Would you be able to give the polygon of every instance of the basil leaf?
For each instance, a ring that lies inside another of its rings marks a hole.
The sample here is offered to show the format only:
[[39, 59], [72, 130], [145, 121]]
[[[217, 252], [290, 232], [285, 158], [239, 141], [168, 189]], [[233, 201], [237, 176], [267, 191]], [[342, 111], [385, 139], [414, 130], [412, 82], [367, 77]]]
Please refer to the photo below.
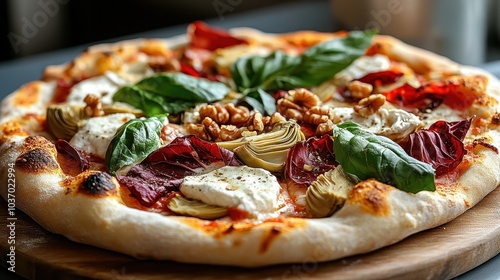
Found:
[[206, 80], [208, 79], [198, 78], [182, 73], [163, 73], [145, 78], [135, 85], [146, 91], [169, 98], [172, 100], [180, 100], [202, 102], [213, 102], [223, 99], [230, 91], [229, 87], [222, 83]]
[[380, 181], [394, 186], [404, 191], [415, 193], [425, 190], [431, 191], [435, 191], [434, 170], [431, 165], [417, 160], [406, 154], [402, 147], [388, 138], [376, 135], [363, 130], [358, 124], [351, 122], [347, 122], [335, 127], [333, 131], [334, 141], [333, 149], [336, 159], [348, 174], [360, 180], [374, 178]]
[[123, 166], [133, 164], [141, 161], [145, 158], [152, 152], [159, 148], [161, 141], [160, 137], [163, 126], [167, 116], [163, 115], [149, 118], [132, 119], [121, 126], [110, 143], [107, 150], [105, 161], [107, 167], [111, 174], [115, 174], [115, 172]]
[[371, 31], [351, 31], [347, 37], [324, 42], [316, 45], [310, 48], [300, 56], [291, 56], [279, 51], [273, 53], [266, 57], [256, 56], [243, 57], [239, 59], [231, 65], [231, 76], [236, 86], [237, 90], [245, 94], [252, 93], [259, 89], [266, 91], [274, 91], [280, 89], [287, 90], [302, 87], [311, 87], [316, 86], [329, 79], [348, 66], [356, 59], [364, 54], [366, 50], [371, 44], [371, 40], [375, 32]]
[[123, 102], [131, 105], [143, 111], [146, 116], [153, 116], [167, 113], [176, 114], [196, 105], [196, 102], [192, 102], [180, 100], [170, 100], [164, 97], [142, 89], [136, 86], [125, 86], [120, 89], [114, 94], [113, 99], [115, 101]]
[[170, 113], [175, 114], [194, 106], [198, 103], [207, 102], [214, 102], [222, 99], [229, 93], [230, 88], [223, 83], [206, 80], [207, 79], [193, 77], [182, 73], [163, 73], [148, 77], [142, 80], [135, 85], [123, 87], [114, 94], [113, 100], [123, 102], [142, 110], [148, 116], [154, 116], [160, 114]]
[[[266, 111], [261, 101], [249, 96], [244, 96], [238, 100], [238, 104], [240, 104], [241, 106], [242, 102], [244, 106], [247, 104], [253, 108], [256, 111], [260, 112], [264, 112]], [[245, 102], [246, 104], [244, 104]]]
[[238, 90], [243, 93], [261, 88], [265, 90], [274, 89], [280, 89], [277, 85], [281, 79], [285, 78], [291, 75], [296, 67], [300, 64], [300, 58], [296, 56], [289, 56], [280, 51], [277, 51], [266, 57], [254, 56], [243, 57], [237, 60], [230, 68], [232, 78]]
[[307, 85], [316, 86], [331, 78], [337, 73], [341, 71], [351, 64], [355, 60], [364, 54], [366, 50], [371, 44], [372, 37], [375, 35], [375, 31], [351, 31], [348, 36], [342, 39], [326, 41], [315, 46], [309, 49], [301, 56], [302, 60], [300, 66], [294, 74], [307, 83], [301, 87], [306, 87]]
[[[258, 101], [263, 106], [257, 111], [270, 115], [275, 112], [276, 112], [276, 100], [270, 94], [265, 91], [261, 89], [256, 89], [258, 90], [250, 92], [247, 94], [247, 98], [252, 98]], [[254, 106], [253, 105], [254, 109], [258, 109]]]

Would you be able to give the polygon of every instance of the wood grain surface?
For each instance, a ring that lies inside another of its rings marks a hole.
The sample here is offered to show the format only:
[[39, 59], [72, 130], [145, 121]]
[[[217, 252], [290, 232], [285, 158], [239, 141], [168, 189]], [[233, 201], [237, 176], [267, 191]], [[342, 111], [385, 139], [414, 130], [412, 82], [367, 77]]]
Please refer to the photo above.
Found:
[[[273, 266], [252, 269], [231, 267], [185, 264], [167, 261], [156, 261], [140, 260], [121, 254], [72, 242], [61, 236], [47, 232], [22, 212], [16, 209], [15, 234], [16, 273], [29, 279], [84, 279], [88, 278], [103, 279], [238, 279], [403, 279], [449, 279], [465, 272], [483, 263], [500, 252], [500, 188], [497, 188], [477, 205], [450, 223], [413, 235], [399, 243], [368, 254], [350, 257], [335, 261], [322, 263], [312, 263], [308, 262]], [[1, 200], [1, 231], [0, 250], [2, 265], [6, 265], [10, 245], [7, 244], [9, 234], [7, 208], [5, 201]]]

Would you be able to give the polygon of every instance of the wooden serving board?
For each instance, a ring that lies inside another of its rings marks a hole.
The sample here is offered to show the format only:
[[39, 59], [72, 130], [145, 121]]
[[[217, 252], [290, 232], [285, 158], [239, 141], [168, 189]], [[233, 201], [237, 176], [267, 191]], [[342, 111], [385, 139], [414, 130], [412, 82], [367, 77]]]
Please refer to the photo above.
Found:
[[[350, 257], [335, 261], [322, 263], [304, 263], [280, 265], [252, 269], [231, 267], [185, 264], [167, 261], [156, 261], [140, 260], [121, 254], [72, 242], [61, 236], [47, 232], [26, 215], [17, 210], [15, 234], [16, 244], [16, 273], [29, 279], [81, 279], [90, 278], [113, 279], [217, 279], [225, 278], [234, 279], [366, 279], [449, 279], [465, 272], [481, 264], [500, 253], [500, 188], [497, 188], [477, 205], [450, 223], [413, 235], [399, 243], [368, 254]], [[1, 231], [0, 250], [2, 265], [6, 265], [9, 248], [7, 241], [8, 232], [7, 223], [7, 207], [5, 201], [1, 200]]]

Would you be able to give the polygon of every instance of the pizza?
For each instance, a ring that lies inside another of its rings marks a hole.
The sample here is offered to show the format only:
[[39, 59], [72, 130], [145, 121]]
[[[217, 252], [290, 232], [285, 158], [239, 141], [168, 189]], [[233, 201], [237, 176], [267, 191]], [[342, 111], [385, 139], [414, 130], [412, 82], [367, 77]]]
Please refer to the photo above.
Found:
[[26, 83], [2, 101], [0, 117], [0, 163], [1, 193], [6, 201], [15, 197], [17, 207], [46, 229], [74, 241], [119, 252], [139, 258], [249, 267], [309, 261], [321, 262], [373, 251], [398, 242], [413, 234], [449, 222], [475, 205], [500, 184], [500, 83], [492, 75], [476, 68], [460, 65], [436, 54], [410, 46], [392, 37], [379, 35], [372, 31], [342, 31], [331, 33], [300, 31], [284, 34], [270, 34], [247, 28], [223, 30], [196, 21], [189, 25], [185, 35], [166, 39], [138, 39], [90, 47], [65, 65], [48, 66], [39, 80]]

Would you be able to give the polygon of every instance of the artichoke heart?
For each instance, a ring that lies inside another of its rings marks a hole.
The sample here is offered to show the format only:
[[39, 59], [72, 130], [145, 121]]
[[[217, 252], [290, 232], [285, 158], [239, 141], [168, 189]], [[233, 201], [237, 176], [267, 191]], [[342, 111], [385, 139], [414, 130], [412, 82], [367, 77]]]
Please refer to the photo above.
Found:
[[343, 206], [349, 192], [355, 185], [355, 184], [344, 172], [340, 165], [333, 169], [319, 176], [316, 181], [312, 182], [306, 192], [306, 209], [307, 213], [314, 217], [319, 218], [331, 216]]
[[284, 168], [285, 163], [288, 150], [298, 142], [305, 140], [304, 134], [302, 132], [299, 125], [293, 121], [288, 121], [277, 125], [273, 131], [258, 135], [245, 137], [232, 141], [218, 142], [217, 144], [222, 147], [233, 151], [240, 160], [245, 164], [251, 167], [262, 168], [272, 172], [281, 172]]
[[169, 202], [167, 206], [172, 212], [182, 215], [186, 215], [203, 219], [216, 219], [227, 215], [229, 210], [225, 207], [210, 205], [198, 200], [192, 199], [185, 197], [180, 194], [176, 194]]
[[69, 141], [84, 124], [89, 117], [85, 111], [85, 105], [52, 105], [47, 108], [46, 115], [46, 120], [48, 129], [55, 137], [59, 139], [63, 139]]
[[[90, 108], [85, 105], [73, 104], [69, 105], [57, 104], [48, 107], [46, 113], [46, 120], [49, 132], [57, 138], [69, 141], [86, 122], [89, 118], [93, 117], [92, 110], [87, 110]], [[143, 112], [129, 106], [116, 103], [110, 106], [105, 106], [102, 108], [104, 115], [109, 115], [119, 113], [131, 113], [138, 117], [143, 117]]]

